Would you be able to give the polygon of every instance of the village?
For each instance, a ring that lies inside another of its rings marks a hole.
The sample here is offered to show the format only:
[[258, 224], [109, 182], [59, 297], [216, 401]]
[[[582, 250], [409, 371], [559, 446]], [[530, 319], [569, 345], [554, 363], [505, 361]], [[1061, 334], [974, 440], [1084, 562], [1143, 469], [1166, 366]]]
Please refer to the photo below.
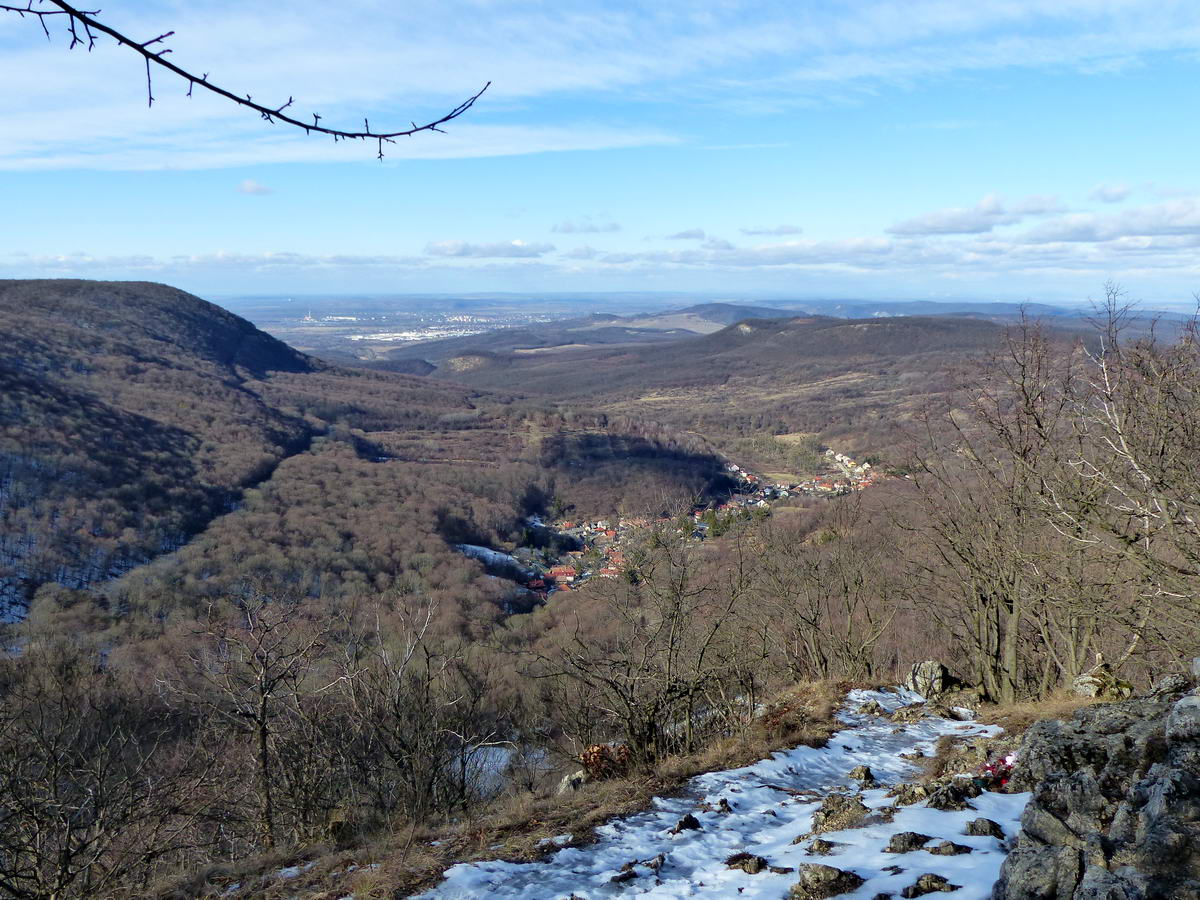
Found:
[[656, 520], [638, 517], [582, 521], [566, 518], [548, 523], [536, 515], [528, 520], [530, 532], [540, 532], [539, 539], [515, 550], [510, 557], [523, 575], [523, 586], [544, 601], [556, 593], [574, 591], [591, 579], [615, 579], [626, 571], [631, 550], [651, 527], [672, 525], [697, 542], [720, 535], [736, 521], [769, 515], [772, 504], [794, 496], [829, 497], [844, 495], [867, 488], [881, 477], [868, 462], [859, 462], [845, 454], [829, 449], [824, 452], [830, 473], [795, 482], [773, 482], [730, 462], [725, 467], [735, 484], [727, 501], [694, 506], [688, 515], [680, 517], [663, 516]]

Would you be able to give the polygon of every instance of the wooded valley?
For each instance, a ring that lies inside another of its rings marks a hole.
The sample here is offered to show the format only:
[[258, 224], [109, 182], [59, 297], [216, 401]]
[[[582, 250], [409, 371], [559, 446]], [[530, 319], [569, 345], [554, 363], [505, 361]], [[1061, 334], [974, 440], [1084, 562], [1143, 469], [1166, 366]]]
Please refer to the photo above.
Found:
[[[421, 376], [331, 365], [301, 354], [215, 306], [160, 284], [0, 281], [0, 558], [0, 594], [8, 611], [0, 669], [0, 892], [12, 897], [211, 896], [210, 870], [301, 847], [375, 848], [393, 864], [378, 897], [420, 886], [436, 875], [407, 860], [413, 834], [437, 825], [472, 826], [505, 805], [550, 795], [563, 776], [583, 766], [597, 780], [683, 771], [705, 753], [763, 751], [814, 735], [816, 686], [890, 683], [919, 660], [945, 660], [976, 703], [1007, 704], [1050, 697], [1091, 676], [1118, 696], [1200, 656], [1196, 619], [1200, 556], [1200, 337], [1191, 325], [1161, 333], [1134, 319], [1114, 286], [1094, 322], [1051, 327], [1020, 317], [1007, 325], [962, 318], [752, 320], [666, 344], [494, 358]], [[523, 543], [529, 516], [644, 518], [617, 576], [539, 598], [454, 549], [462, 543], [509, 551]], [[702, 540], [680, 518], [729, 498], [728, 462], [775, 471], [819, 467], [829, 446], [850, 447], [888, 475], [865, 490], [830, 499], [793, 496]]]

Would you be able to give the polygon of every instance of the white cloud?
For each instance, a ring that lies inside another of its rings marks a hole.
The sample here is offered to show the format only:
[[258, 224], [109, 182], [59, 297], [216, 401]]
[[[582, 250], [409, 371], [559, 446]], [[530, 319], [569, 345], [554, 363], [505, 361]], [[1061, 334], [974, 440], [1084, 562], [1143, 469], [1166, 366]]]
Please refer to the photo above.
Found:
[[1089, 198], [1093, 200], [1105, 203], [1116, 203], [1125, 200], [1131, 192], [1131, 188], [1127, 185], [1123, 184], [1102, 184], [1095, 187], [1089, 194]]
[[670, 240], [704, 240], [706, 236], [705, 230], [698, 228], [691, 228], [672, 234], [665, 236]]
[[597, 258], [600, 254], [596, 249], [586, 245], [561, 253], [564, 258], [574, 260], [591, 260]]
[[471, 243], [459, 240], [447, 240], [429, 243], [426, 248], [426, 253], [431, 256], [461, 258], [537, 258], [556, 249], [550, 243], [528, 243], [522, 240], [488, 243]]
[[774, 226], [762, 226], [740, 229], [741, 233], [748, 236], [783, 236], [794, 235], [802, 233], [803, 229], [798, 226], [783, 224]]
[[620, 231], [622, 227], [617, 223], [607, 219], [594, 220], [591, 216], [585, 216], [579, 221], [563, 221], [552, 226], [551, 231], [555, 233], [573, 234], [606, 233]]
[[1062, 216], [1045, 222], [1025, 235], [1025, 241], [1031, 243], [1076, 242], [1104, 242], [1126, 237], [1145, 237], [1200, 234], [1200, 201], [1192, 197], [1159, 204], [1128, 208], [1114, 214], [1103, 215], [1088, 213], [1080, 213]]
[[249, 195], [268, 195], [274, 193], [273, 189], [252, 179], [244, 179], [237, 187], [237, 192]]
[[1007, 206], [996, 194], [986, 195], [975, 207], [954, 207], [931, 212], [900, 222], [887, 229], [888, 233], [908, 236], [966, 234], [981, 234], [990, 232], [997, 226], [1016, 224], [1028, 216], [1039, 216], [1061, 211], [1064, 207], [1055, 197], [1031, 196]]

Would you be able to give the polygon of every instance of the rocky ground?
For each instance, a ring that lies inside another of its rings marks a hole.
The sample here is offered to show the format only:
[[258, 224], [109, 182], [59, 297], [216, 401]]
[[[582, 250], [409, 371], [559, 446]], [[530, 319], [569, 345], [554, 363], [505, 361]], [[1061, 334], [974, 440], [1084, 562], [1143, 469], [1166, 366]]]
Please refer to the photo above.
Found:
[[652, 898], [731, 897], [810, 900], [839, 896], [854, 900], [950, 893], [958, 900], [982, 900], [989, 896], [1005, 856], [1004, 839], [1014, 831], [1029, 794], [983, 791], [971, 778], [949, 777], [919, 785], [917, 760], [934, 753], [938, 740], [952, 737], [967, 745], [966, 758], [983, 760], [1000, 729], [971, 722], [962, 708], [919, 706], [920, 696], [908, 691], [852, 691], [842, 718], [846, 725], [824, 748], [798, 747], [744, 768], [711, 773], [694, 778], [683, 796], [657, 799], [651, 811], [616, 820], [600, 828], [595, 843], [576, 847], [570, 833], [554, 838], [555, 852], [537, 863], [485, 862], [453, 866], [440, 886], [422, 896], [433, 900], [487, 897], [533, 900], [587, 900], [634, 895]]
[[1021, 819], [1021, 830], [995, 888], [993, 900], [1200, 900], [1200, 699], [1188, 678], [1169, 675], [1149, 696], [1085, 707], [1067, 721], [1049, 720], [1035, 724], [1026, 735], [1013, 785], [1033, 792]]

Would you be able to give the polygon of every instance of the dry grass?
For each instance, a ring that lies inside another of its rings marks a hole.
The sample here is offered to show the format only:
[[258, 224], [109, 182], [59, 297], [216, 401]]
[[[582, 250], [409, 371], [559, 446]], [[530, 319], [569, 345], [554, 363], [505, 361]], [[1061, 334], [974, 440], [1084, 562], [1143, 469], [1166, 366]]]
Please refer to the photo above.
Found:
[[[595, 840], [595, 829], [613, 818], [646, 810], [655, 796], [678, 795], [691, 777], [705, 772], [746, 765], [770, 755], [773, 750], [799, 745], [822, 746], [838, 726], [834, 718], [847, 690], [861, 685], [819, 682], [794, 686], [779, 695], [742, 735], [719, 739], [701, 752], [661, 760], [652, 771], [586, 784], [579, 791], [555, 797], [551, 792], [515, 794], [503, 797], [472, 818], [441, 827], [399, 822], [378, 842], [341, 853], [307, 847], [303, 854], [277, 854], [235, 867], [216, 867], [192, 877], [186, 885], [158, 896], [177, 898], [217, 897], [235, 882], [242, 886], [232, 897], [292, 897], [321, 900], [353, 894], [359, 899], [404, 897], [436, 885], [449, 865], [465, 861], [500, 859], [517, 862], [540, 859], [558, 848], [542, 843], [544, 839], [570, 833], [570, 846], [583, 846]], [[281, 868], [298, 864], [312, 866], [284, 881], [275, 876]]]
[[1005, 705], [989, 705], [981, 707], [978, 712], [978, 719], [981, 723], [1000, 725], [1007, 734], [1022, 735], [1035, 722], [1048, 719], [1067, 719], [1077, 710], [1100, 701], [1093, 698], [1086, 698], [1064, 692], [1040, 701], [1023, 702]]

